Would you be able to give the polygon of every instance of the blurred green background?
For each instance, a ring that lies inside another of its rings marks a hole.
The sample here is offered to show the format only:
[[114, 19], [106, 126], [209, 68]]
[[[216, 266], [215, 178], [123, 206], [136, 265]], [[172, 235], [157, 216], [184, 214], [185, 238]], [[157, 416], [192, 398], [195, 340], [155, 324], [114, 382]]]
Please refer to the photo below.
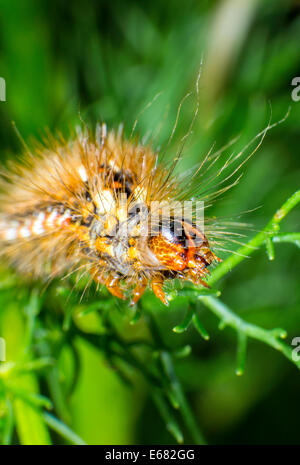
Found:
[[[172, 130], [179, 104], [189, 91], [193, 94], [184, 101], [177, 129], [168, 151], [170, 157], [174, 156], [191, 123], [197, 104], [195, 86], [202, 59], [199, 87], [199, 113], [185, 147], [179, 170], [187, 169], [200, 162], [214, 143], [216, 151], [238, 135], [239, 139], [232, 150], [238, 151], [267, 125], [272, 110], [272, 122], [281, 120], [291, 106], [289, 118], [269, 132], [255, 155], [243, 169], [243, 179], [212, 210], [213, 215], [233, 218], [241, 212], [256, 209], [241, 218], [253, 225], [246, 232], [248, 238], [265, 225], [274, 212], [299, 186], [300, 171], [299, 148], [300, 102], [293, 102], [291, 80], [300, 74], [300, 5], [298, 1], [237, 0], [205, 1], [154, 0], [150, 2], [128, 1], [0, 0], [0, 76], [6, 79], [6, 102], [0, 102], [0, 151], [3, 165], [21, 152], [21, 145], [12, 124], [12, 120], [27, 143], [32, 135], [40, 140], [46, 128], [66, 134], [83, 120], [89, 124], [104, 120], [112, 128], [124, 123], [127, 134], [140, 114], [137, 131], [142, 136], [150, 135], [155, 147], [164, 146]], [[89, 444], [151, 444], [176, 443], [166, 426], [169, 418], [155, 393], [157, 388], [145, 375], [145, 367], [150, 366], [161, 348], [172, 353], [189, 343], [193, 351], [186, 357], [173, 357], [177, 383], [185, 393], [197, 423], [207, 443], [281, 443], [299, 443], [299, 370], [278, 352], [261, 343], [249, 341], [245, 375], [235, 376], [236, 335], [232, 329], [218, 330], [218, 320], [205, 308], [198, 307], [201, 320], [212, 337], [205, 342], [193, 328], [178, 336], [171, 329], [184, 318], [187, 302], [179, 297], [166, 309], [148, 293], [141, 303], [147, 311], [135, 325], [130, 324], [131, 310], [103, 293], [90, 292], [80, 305], [77, 292], [69, 296], [72, 284], [56, 282], [45, 290], [42, 285], [31, 285], [3, 268], [0, 284], [0, 335], [6, 339], [8, 364], [0, 363], [0, 433], [3, 443], [68, 443], [67, 435], [47, 429], [51, 421], [43, 413], [51, 400], [53, 414]], [[300, 254], [295, 244], [276, 244], [276, 259], [270, 263], [264, 250], [257, 251], [250, 259], [245, 260], [218, 284], [224, 302], [243, 318], [265, 328], [282, 327], [288, 331], [287, 343], [300, 334]], [[281, 228], [287, 231], [299, 231], [299, 208], [291, 212]], [[128, 351], [129, 341], [149, 340], [154, 347], [151, 358], [146, 348], [137, 346], [133, 361]], [[195, 434], [173, 409], [187, 444], [195, 442]], [[160, 380], [159, 369], [155, 365], [153, 370]], [[99, 344], [91, 336], [99, 333]]]

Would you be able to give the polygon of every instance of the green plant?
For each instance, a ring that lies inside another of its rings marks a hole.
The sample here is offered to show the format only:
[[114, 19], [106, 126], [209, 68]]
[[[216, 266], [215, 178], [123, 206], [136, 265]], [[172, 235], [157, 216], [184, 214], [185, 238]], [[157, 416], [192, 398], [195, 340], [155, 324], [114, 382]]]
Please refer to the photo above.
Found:
[[[254, 225], [248, 229], [245, 245], [227, 258], [212, 272], [209, 292], [178, 284], [169, 290], [170, 308], [164, 307], [148, 292], [135, 310], [104, 292], [96, 293], [93, 285], [81, 298], [86, 282], [73, 278], [55, 282], [48, 286], [28, 283], [3, 266], [0, 270], [0, 336], [6, 340], [7, 362], [0, 362], [0, 436], [3, 443], [125, 443], [165, 443], [175, 441], [221, 443], [284, 443], [299, 442], [297, 423], [299, 415], [299, 364], [291, 359], [289, 340], [283, 341], [284, 331], [271, 329], [282, 326], [291, 338], [299, 335], [299, 232], [299, 192], [283, 203], [299, 186], [299, 129], [300, 103], [291, 102], [291, 81], [299, 71], [299, 13], [294, 2], [249, 2], [249, 9], [237, 8], [240, 2], [160, 2], [104, 2], [47, 2], [2, 0], [1, 4], [0, 51], [1, 74], [7, 82], [7, 102], [0, 102], [1, 165], [20, 151], [11, 121], [15, 122], [25, 141], [31, 133], [38, 137], [41, 128], [62, 129], [77, 124], [80, 118], [93, 123], [103, 119], [113, 128], [123, 121], [129, 129], [140, 111], [162, 91], [160, 98], [141, 116], [138, 129], [143, 134], [160, 132], [157, 143], [165, 142], [171, 132], [179, 101], [193, 88], [201, 55], [207, 68], [200, 82], [201, 103], [193, 134], [186, 145], [181, 166], [183, 170], [199, 164], [216, 140], [220, 146], [239, 133], [238, 150], [266, 123], [269, 100], [276, 120], [292, 105], [289, 118], [264, 139], [262, 148], [245, 167], [245, 177], [223, 202], [214, 204], [212, 216], [232, 218], [232, 214], [262, 207], [245, 219]], [[186, 99], [170, 152], [173, 156], [194, 115], [195, 98]], [[220, 16], [223, 6], [237, 5], [234, 14]], [[273, 213], [281, 204], [286, 219]], [[219, 322], [227, 331], [219, 332], [215, 326]], [[238, 347], [236, 366], [234, 361], [236, 338]], [[234, 24], [220, 21], [236, 17]], [[228, 31], [232, 41], [223, 40]], [[266, 218], [272, 219], [265, 229]]]

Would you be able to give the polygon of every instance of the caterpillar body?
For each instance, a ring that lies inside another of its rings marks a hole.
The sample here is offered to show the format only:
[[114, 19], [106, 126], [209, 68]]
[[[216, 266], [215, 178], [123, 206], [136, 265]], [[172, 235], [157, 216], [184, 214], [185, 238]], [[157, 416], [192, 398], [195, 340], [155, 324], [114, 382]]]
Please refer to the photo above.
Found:
[[[138, 302], [149, 283], [158, 298], [167, 305], [167, 300], [163, 290], [164, 280], [177, 278], [191, 281], [196, 284], [207, 285], [204, 280], [210, 264], [219, 260], [212, 251], [208, 240], [203, 231], [190, 221], [178, 218], [173, 212], [166, 227], [160, 216], [153, 221], [155, 232], [148, 227], [154, 215], [150, 207], [152, 202], [179, 198], [181, 191], [176, 180], [167, 168], [157, 163], [157, 154], [136, 140], [126, 140], [120, 132], [107, 131], [106, 124], [97, 125], [95, 133], [84, 131], [69, 141], [51, 139], [49, 147], [37, 146], [33, 153], [29, 150], [22, 163], [15, 164], [12, 169], [4, 173], [1, 183], [0, 234], [1, 255], [22, 273], [36, 277], [61, 276], [79, 268], [86, 270], [97, 283], [104, 284], [113, 295], [123, 299], [127, 297], [127, 291], [132, 290], [132, 304]], [[182, 228], [181, 234], [177, 233], [175, 227], [179, 223]]]

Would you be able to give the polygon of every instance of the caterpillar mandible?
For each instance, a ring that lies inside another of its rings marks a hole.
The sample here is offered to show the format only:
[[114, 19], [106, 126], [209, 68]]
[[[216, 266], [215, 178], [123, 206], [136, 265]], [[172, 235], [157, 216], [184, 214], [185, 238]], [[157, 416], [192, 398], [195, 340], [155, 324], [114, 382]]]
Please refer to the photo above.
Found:
[[23, 162], [15, 164], [12, 170], [3, 173], [1, 184], [0, 235], [1, 255], [22, 273], [34, 277], [56, 277], [81, 267], [85, 268], [96, 282], [104, 285], [115, 296], [123, 300], [130, 289], [132, 305], [139, 301], [149, 283], [158, 298], [164, 303], [168, 303], [163, 288], [164, 280], [177, 278], [206, 286], [205, 277], [211, 264], [219, 259], [212, 251], [208, 240], [203, 231], [191, 221], [183, 219], [172, 212], [166, 224], [161, 216], [161, 208], [154, 214], [150, 207], [153, 202], [180, 198], [181, 189], [171, 171], [157, 162], [157, 153], [135, 140], [126, 140], [121, 132], [107, 131], [106, 124], [98, 124], [94, 133], [86, 130], [80, 132], [69, 141], [52, 139], [47, 148], [41, 145], [35, 148], [34, 153], [28, 150]]

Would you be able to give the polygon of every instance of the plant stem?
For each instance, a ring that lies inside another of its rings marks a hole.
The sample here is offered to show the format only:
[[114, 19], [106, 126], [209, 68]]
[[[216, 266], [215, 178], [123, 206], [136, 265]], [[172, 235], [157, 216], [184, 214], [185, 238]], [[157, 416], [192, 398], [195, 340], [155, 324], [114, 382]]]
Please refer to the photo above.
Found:
[[8, 398], [6, 401], [6, 409], [7, 407], [6, 415], [6, 419], [4, 428], [3, 435], [2, 445], [7, 445], [11, 444], [12, 434], [13, 436], [14, 420], [13, 409], [11, 401]]
[[238, 316], [228, 307], [222, 302], [220, 300], [213, 297], [200, 297], [201, 302], [220, 318], [222, 323], [222, 327], [229, 326], [235, 329], [238, 333], [241, 332], [245, 335], [263, 342], [283, 353], [283, 355], [295, 364], [300, 370], [300, 362], [293, 358], [293, 350], [287, 345], [280, 340], [286, 336], [285, 330], [277, 329], [267, 330], [246, 322]]
[[152, 391], [152, 396], [157, 408], [165, 422], [167, 430], [170, 432], [179, 444], [183, 444], [184, 438], [181, 429], [171, 411], [168, 403], [165, 399], [163, 395], [159, 390], [154, 388]]
[[52, 415], [44, 411], [43, 416], [46, 424], [53, 430], [64, 438], [71, 442], [72, 444], [81, 445], [86, 445], [86, 443], [72, 430], [65, 424], [61, 421]]
[[269, 239], [279, 231], [279, 224], [283, 219], [300, 201], [300, 190], [298, 190], [279, 208], [263, 230], [245, 245], [238, 249], [236, 253], [232, 255], [222, 262], [212, 273], [208, 281], [208, 285], [213, 285], [221, 278], [230, 271], [248, 256], [252, 254], [256, 250]]
[[183, 390], [181, 384], [178, 380], [175, 372], [172, 359], [170, 354], [166, 351], [161, 351], [161, 358], [165, 371], [168, 376], [170, 381], [171, 387], [176, 397], [180, 411], [187, 428], [188, 428], [196, 444], [204, 445], [206, 442], [200, 431], [191, 409], [187, 401]]

